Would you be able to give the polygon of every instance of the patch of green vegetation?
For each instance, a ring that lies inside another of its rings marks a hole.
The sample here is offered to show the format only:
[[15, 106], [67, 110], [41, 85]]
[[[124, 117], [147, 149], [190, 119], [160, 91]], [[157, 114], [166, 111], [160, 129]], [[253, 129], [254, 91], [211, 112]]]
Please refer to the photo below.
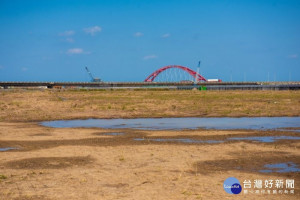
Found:
[[125, 157], [122, 155], [121, 157], [120, 155], [119, 161], [125, 161]]
[[19, 107], [20, 107], [21, 103], [22, 102], [15, 101], [10, 102], [8, 105], [13, 105]]
[[7, 179], [7, 177], [5, 175], [1, 174], [0, 175], [0, 180]]
[[192, 194], [192, 192], [188, 191], [183, 191], [182, 194], [189, 196], [193, 195]]

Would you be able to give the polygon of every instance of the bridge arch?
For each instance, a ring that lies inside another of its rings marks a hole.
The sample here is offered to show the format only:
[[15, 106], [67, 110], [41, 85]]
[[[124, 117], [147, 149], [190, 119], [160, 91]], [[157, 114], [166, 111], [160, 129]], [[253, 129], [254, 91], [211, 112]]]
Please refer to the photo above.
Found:
[[178, 65], [168, 65], [170, 66], [166, 66], [159, 69], [155, 71], [147, 77], [144, 81], [145, 82], [153, 82], [156, 77], [162, 72], [168, 69], [173, 68], [178, 68], [185, 71], [190, 74], [190, 75], [194, 77], [194, 79], [197, 79], [197, 81], [207, 81], [203, 76], [187, 67], [182, 66]]

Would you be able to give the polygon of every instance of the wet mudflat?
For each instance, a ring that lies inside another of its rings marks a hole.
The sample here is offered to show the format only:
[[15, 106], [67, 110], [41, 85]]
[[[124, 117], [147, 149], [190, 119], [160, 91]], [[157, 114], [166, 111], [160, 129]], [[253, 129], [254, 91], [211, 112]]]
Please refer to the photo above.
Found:
[[87, 164], [92, 162], [92, 159], [89, 157], [78, 157], [74, 156], [76, 157], [44, 157], [32, 158], [22, 159], [15, 161], [8, 162], [4, 165], [8, 168], [15, 169], [32, 169], [30, 170], [37, 169], [53, 169], [66, 168], [75, 165], [79, 166], [83, 165], [87, 165]]
[[208, 140], [199, 140], [184, 138], [167, 138], [161, 139], [163, 138], [158, 138], [154, 139], [150, 138], [144, 139], [146, 138], [136, 138], [133, 140], [138, 141], [146, 141], [163, 142], [168, 142], [189, 143], [206, 143], [210, 144], [215, 143], [220, 143], [224, 141]]
[[[154, 131], [142, 131], [131, 129], [123, 129], [122, 132], [103, 132], [94, 132], [84, 137], [80, 137], [68, 138], [57, 140], [40, 138], [38, 134], [34, 136], [35, 140], [7, 140], [1, 141], [0, 146], [4, 151], [32, 151], [42, 149], [46, 149], [63, 146], [116, 146], [129, 145], [138, 146], [147, 144], [160, 145], [167, 145], [171, 144], [176, 145], [211, 145], [246, 142], [249, 143], [261, 143], [272, 146], [273, 145], [287, 145], [296, 147], [299, 143], [300, 138], [297, 133], [273, 131], [254, 131], [248, 130], [246, 133], [240, 134], [238, 130], [230, 130], [228, 134], [215, 135], [213, 134], [203, 134], [206, 130], [200, 129], [191, 132], [187, 130], [183, 132], [189, 134], [180, 135], [181, 131], [175, 131], [176, 135], [168, 136], [162, 132], [159, 136], [150, 135]], [[5, 148], [8, 146], [19, 146], [16, 148]], [[85, 131], [91, 130], [89, 128]], [[167, 131], [172, 133], [174, 131]], [[31, 133], [30, 137], [32, 137]]]
[[258, 174], [256, 173], [269, 174], [275, 175], [282, 174], [279, 176], [295, 177], [300, 178], [300, 157], [290, 154], [283, 152], [263, 152], [259, 155], [255, 155], [255, 152], [249, 152], [237, 153], [234, 159], [224, 159], [209, 161], [203, 161], [199, 162], [194, 165], [196, 171], [193, 171], [193, 173], [214, 173], [217, 171], [237, 170]]
[[[0, 123], [0, 131], [1, 135], [0, 148], [17, 147], [17, 149], [1, 152], [0, 169], [5, 179], [0, 180], [0, 194], [7, 199], [97, 199], [100, 195], [101, 199], [142, 199], [149, 196], [153, 199], [220, 199], [229, 198], [222, 188], [223, 181], [227, 178], [234, 176], [242, 182], [249, 179], [253, 180], [258, 179], [264, 180], [269, 179], [295, 179], [295, 195], [272, 196], [272, 199], [298, 199], [300, 194], [300, 186], [296, 183], [300, 182], [300, 152], [299, 133], [290, 130], [290, 128], [269, 130], [263, 129], [233, 130], [184, 129], [172, 130], [147, 130], [123, 128], [112, 129], [94, 128], [51, 128], [32, 123]], [[250, 196], [240, 195], [238, 199], [264, 199], [269, 198], [263, 195]]]
[[270, 143], [274, 143], [275, 141], [284, 140], [292, 141], [295, 140], [300, 140], [300, 137], [294, 136], [250, 136], [246, 137], [235, 137], [229, 138], [222, 140], [204, 140], [185, 138], [139, 138], [134, 138], [135, 141], [146, 141], [163, 142], [167, 142], [186, 143], [206, 143], [210, 144], [226, 142], [231, 141], [246, 141], [257, 142]]

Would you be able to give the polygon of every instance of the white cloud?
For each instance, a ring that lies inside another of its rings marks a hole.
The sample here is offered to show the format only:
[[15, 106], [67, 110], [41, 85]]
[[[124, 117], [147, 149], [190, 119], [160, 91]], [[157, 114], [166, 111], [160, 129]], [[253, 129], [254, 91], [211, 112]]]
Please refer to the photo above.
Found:
[[75, 31], [71, 30], [67, 30], [69, 31], [64, 31], [64, 32], [59, 34], [59, 36], [71, 36], [75, 34]]
[[83, 48], [70, 48], [72, 49], [68, 49], [66, 53], [70, 55], [75, 54], [90, 54], [90, 52], [87, 52], [82, 49]]
[[23, 71], [27, 71], [29, 69], [26, 67], [22, 67], [21, 70]]
[[4, 69], [4, 66], [0, 65], [0, 69]]
[[74, 39], [72, 38], [66, 38], [65, 41], [69, 43], [74, 43]]
[[148, 56], [144, 56], [143, 59], [145, 60], [154, 59], [158, 57], [157, 55], [146, 55]]
[[298, 54], [292, 54], [287, 56], [289, 57], [287, 58], [296, 59], [298, 58]]
[[139, 32], [137, 32], [133, 35], [136, 37], [139, 37], [143, 36], [143, 33]]
[[83, 49], [79, 48], [71, 48], [73, 49], [68, 49], [67, 54], [83, 54], [84, 53]]
[[167, 34], [163, 34], [161, 37], [163, 38], [167, 38], [171, 36], [169, 33], [165, 33]]
[[101, 32], [102, 30], [102, 28], [98, 26], [93, 26], [95, 27], [84, 28], [84, 31], [88, 34], [89, 34], [93, 36], [98, 32]]

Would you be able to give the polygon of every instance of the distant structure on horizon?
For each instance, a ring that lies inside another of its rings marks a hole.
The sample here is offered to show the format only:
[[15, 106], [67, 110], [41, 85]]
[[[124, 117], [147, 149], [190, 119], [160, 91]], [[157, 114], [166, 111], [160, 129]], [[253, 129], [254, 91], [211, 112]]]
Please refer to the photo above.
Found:
[[90, 71], [89, 70], [87, 66], [85, 68], [91, 79], [91, 82], [103, 82], [100, 78], [96, 78], [96, 76], [94, 79], [94, 77]]
[[[222, 80], [220, 79], [207, 79], [202, 76], [199, 72], [200, 68], [200, 60], [199, 62], [197, 72], [187, 67], [182, 66], [178, 65], [169, 65], [161, 68], [155, 71], [148, 76], [144, 81], [145, 82], [157, 82], [155, 81], [154, 81], [159, 75], [166, 72], [167, 74], [167, 76], [177, 75], [177, 73], [175, 70], [174, 74], [170, 73], [167, 73], [167, 71], [169, 71], [172, 69], [178, 69], [181, 71], [188, 73], [193, 79], [191, 80], [179, 80], [179, 82], [194, 82], [195, 84], [199, 82], [222, 82]], [[172, 80], [170, 81], [165, 81], [168, 82], [172, 82]], [[180, 76], [179, 74], [180, 78], [182, 78], [181, 74]], [[176, 82], [175, 80], [174, 82]]]

